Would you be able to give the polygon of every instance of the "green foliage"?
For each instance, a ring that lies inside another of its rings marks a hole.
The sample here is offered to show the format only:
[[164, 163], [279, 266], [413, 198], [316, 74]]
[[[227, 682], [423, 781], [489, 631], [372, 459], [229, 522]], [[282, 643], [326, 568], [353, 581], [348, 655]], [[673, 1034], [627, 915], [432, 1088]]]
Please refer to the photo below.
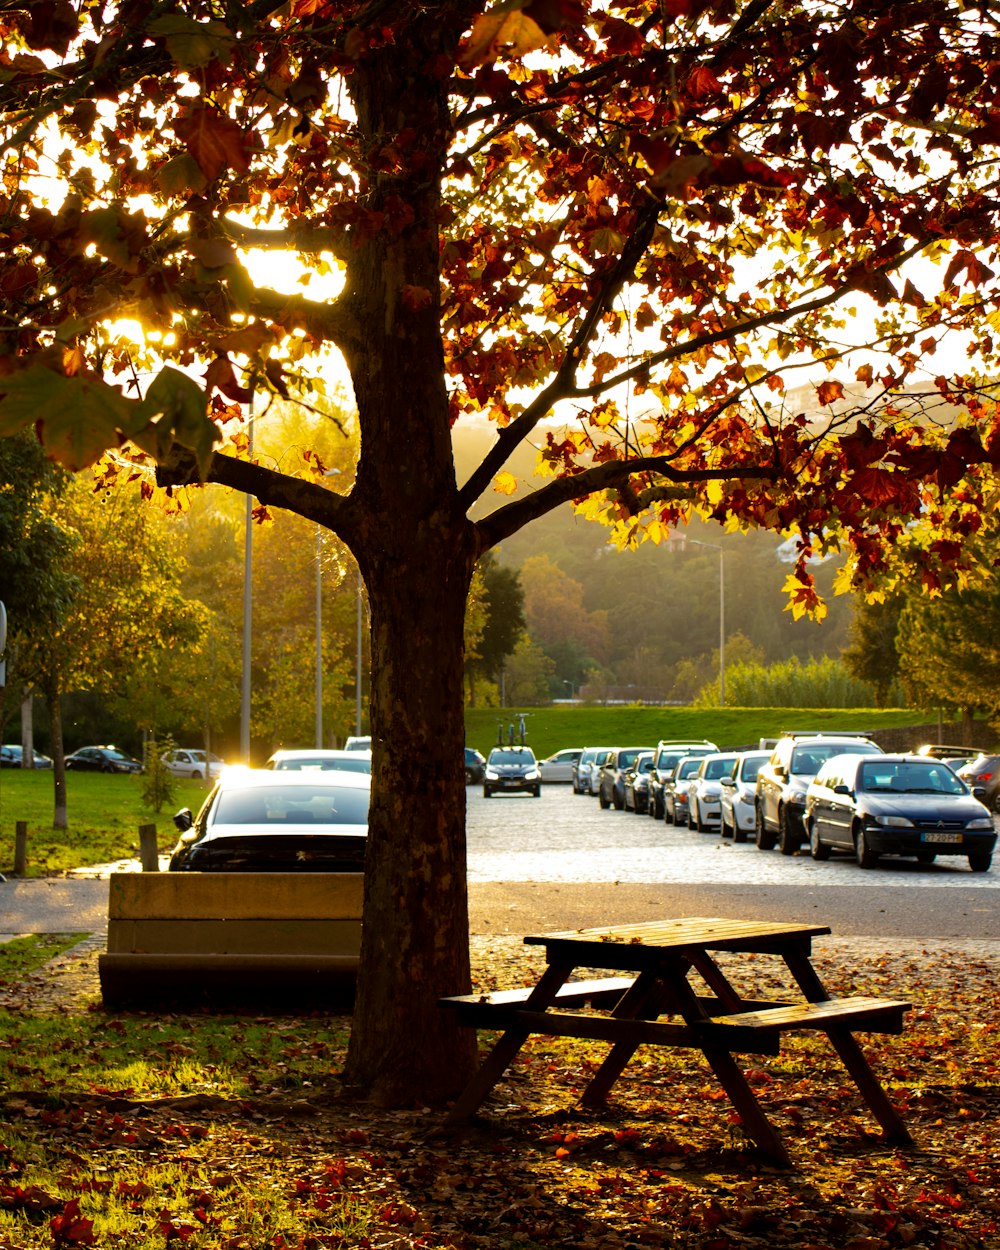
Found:
[[86, 935], [79, 934], [33, 934], [15, 938], [8, 942], [0, 943], [0, 985], [18, 980], [77, 944]]
[[[857, 708], [876, 704], [875, 690], [870, 683], [859, 680], [851, 674], [844, 663], [831, 657], [812, 658], [805, 661], [793, 657], [783, 662], [767, 665], [751, 662], [742, 662], [727, 666], [725, 675], [727, 704], [739, 707], [776, 706], [823, 709]], [[701, 690], [692, 703], [698, 707], [718, 706], [719, 700], [719, 684], [718, 679]], [[896, 706], [904, 701], [899, 697]]]
[[141, 791], [143, 802], [158, 815], [165, 804], [173, 802], [175, 795], [175, 778], [163, 762], [163, 755], [173, 750], [176, 744], [173, 739], [168, 736], [158, 743], [155, 736], [149, 735], [144, 746], [143, 771], [141, 778]]
[[[706, 738], [725, 748], [755, 745], [761, 737], [773, 737], [785, 729], [815, 729], [869, 731], [909, 725], [922, 719], [922, 713], [904, 709], [806, 709], [794, 707], [704, 708], [635, 706], [579, 706], [540, 707], [531, 709], [526, 718], [527, 741], [540, 758], [560, 749], [577, 746], [654, 745], [662, 738], [673, 739]], [[486, 753], [496, 743], [499, 722], [505, 732], [519, 709], [466, 708], [466, 744]]]

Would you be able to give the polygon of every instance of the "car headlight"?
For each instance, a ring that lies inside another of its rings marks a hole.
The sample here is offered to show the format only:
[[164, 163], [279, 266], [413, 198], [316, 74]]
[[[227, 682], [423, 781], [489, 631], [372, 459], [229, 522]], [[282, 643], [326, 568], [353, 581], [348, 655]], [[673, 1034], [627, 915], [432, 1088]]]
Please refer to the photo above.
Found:
[[892, 816], [876, 817], [872, 818], [872, 823], [879, 824], [885, 827], [912, 828], [914, 823], [909, 819], [903, 816]]
[[537, 780], [539, 777], [539, 771], [536, 769], [530, 771], [525, 774], [525, 779], [530, 780]]
[[490, 768], [485, 768], [485, 777], [491, 780], [495, 780], [499, 779], [498, 774], [495, 770]]
[[993, 831], [994, 827], [994, 823], [991, 817], [974, 818], [966, 827], [968, 831]]
[[787, 804], [795, 806], [804, 806], [805, 802], [806, 796], [804, 791], [790, 791], [787, 795], [785, 801]]

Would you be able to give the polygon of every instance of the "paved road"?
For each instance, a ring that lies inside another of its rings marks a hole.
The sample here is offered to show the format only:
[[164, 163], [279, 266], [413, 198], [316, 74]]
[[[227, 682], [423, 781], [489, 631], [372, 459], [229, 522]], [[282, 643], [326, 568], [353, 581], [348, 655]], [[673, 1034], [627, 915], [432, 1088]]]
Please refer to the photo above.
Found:
[[[697, 834], [632, 814], [601, 810], [595, 798], [573, 795], [568, 786], [550, 786], [538, 801], [528, 796], [498, 796], [486, 802], [475, 786], [468, 790], [468, 853], [471, 927], [474, 933], [516, 934], [597, 923], [651, 919], [665, 914], [728, 915], [739, 918], [786, 917], [829, 924], [837, 936], [1000, 942], [1000, 858], [990, 874], [971, 874], [964, 859], [943, 859], [930, 867], [891, 858], [869, 872], [844, 859], [815, 864], [806, 854], [789, 859], [774, 851], [762, 854], [752, 843], [736, 845], [713, 834]], [[0, 885], [0, 933], [104, 930], [108, 885], [101, 879], [10, 882]]]

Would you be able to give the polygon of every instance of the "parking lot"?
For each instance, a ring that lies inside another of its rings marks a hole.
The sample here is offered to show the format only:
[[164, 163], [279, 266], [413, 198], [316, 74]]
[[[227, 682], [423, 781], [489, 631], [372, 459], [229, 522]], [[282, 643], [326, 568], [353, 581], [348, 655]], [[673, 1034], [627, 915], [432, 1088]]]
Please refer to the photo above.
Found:
[[629, 812], [601, 809], [595, 797], [574, 794], [570, 785], [547, 784], [538, 800], [528, 795], [500, 795], [485, 801], [480, 786], [467, 787], [469, 881], [574, 883], [597, 882], [844, 886], [856, 890], [880, 890], [890, 884], [915, 889], [954, 886], [988, 892], [1000, 890], [999, 867], [984, 874], [973, 874], [963, 856], [945, 857], [926, 867], [908, 859], [885, 857], [874, 870], [863, 870], [847, 857], [815, 863], [806, 849], [793, 857], [758, 850], [752, 841], [738, 845], [716, 833], [697, 833]]

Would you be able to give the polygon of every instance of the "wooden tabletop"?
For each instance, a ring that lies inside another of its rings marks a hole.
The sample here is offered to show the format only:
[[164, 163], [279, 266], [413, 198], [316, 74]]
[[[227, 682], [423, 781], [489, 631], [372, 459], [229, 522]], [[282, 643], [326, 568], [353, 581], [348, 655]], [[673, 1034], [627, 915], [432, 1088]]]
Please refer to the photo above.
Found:
[[562, 931], [524, 937], [525, 944], [545, 945], [549, 962], [568, 961], [578, 966], [617, 968], [643, 968], [662, 954], [683, 954], [688, 950], [783, 954], [791, 950], [810, 952], [812, 937], [831, 934], [829, 926], [763, 921], [746, 921], [721, 918], [684, 917], [668, 920]]

